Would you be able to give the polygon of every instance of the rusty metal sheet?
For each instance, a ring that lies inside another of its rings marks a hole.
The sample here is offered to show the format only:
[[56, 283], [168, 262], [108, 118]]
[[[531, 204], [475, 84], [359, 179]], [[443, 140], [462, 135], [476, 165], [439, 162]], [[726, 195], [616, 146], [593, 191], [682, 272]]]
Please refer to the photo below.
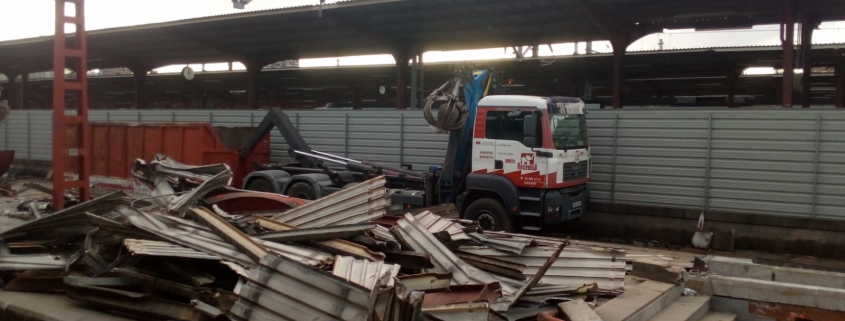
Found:
[[446, 289], [426, 291], [422, 304], [423, 308], [432, 307], [449, 304], [475, 302], [480, 301], [489, 302], [493, 302], [501, 298], [499, 282], [481, 285], [474, 284], [472, 285], [453, 285]]
[[401, 266], [394, 264], [386, 264], [382, 261], [378, 262], [372, 262], [365, 260], [357, 260], [352, 257], [338, 255], [335, 258], [332, 273], [333, 274], [346, 280], [363, 286], [372, 290], [375, 286], [380, 284], [389, 287], [394, 286], [394, 279], [398, 274]]
[[[431, 260], [435, 267], [433, 271], [441, 273], [452, 272], [454, 284], [487, 284], [499, 281], [487, 273], [474, 267], [463, 261], [436, 239], [432, 233], [416, 220], [414, 216], [408, 213], [390, 230], [401, 242], [409, 244], [417, 251], [423, 252], [432, 255]], [[517, 291], [508, 285], [501, 284], [503, 296], [505, 299]]]
[[434, 273], [424, 273], [422, 274], [406, 275], [397, 277], [398, 282], [395, 284], [397, 295], [404, 297], [415, 291], [444, 290], [449, 290], [452, 276], [451, 273], [440, 274]]
[[308, 203], [307, 201], [300, 199], [278, 194], [239, 190], [235, 189], [227, 189], [226, 193], [205, 197], [205, 201], [210, 205], [217, 205], [223, 210], [231, 213], [288, 210]]
[[390, 203], [387, 189], [384, 186], [386, 181], [384, 177], [378, 177], [356, 185], [350, 188], [339, 191], [315, 201], [274, 216], [273, 220], [301, 228], [366, 222], [385, 215]]
[[427, 228], [431, 233], [435, 233], [445, 231], [450, 235], [452, 241], [458, 242], [461, 241], [468, 241], [473, 240], [464, 231], [464, 226], [449, 219], [436, 215], [429, 211], [424, 211], [415, 215], [414, 215], [418, 222]]
[[249, 321], [292, 320], [338, 320], [361, 321], [367, 320], [375, 304], [377, 293], [360, 285], [352, 283], [328, 273], [270, 253], [260, 260], [259, 267], [250, 271], [248, 281], [237, 294], [241, 297], [232, 309], [232, 314], [238, 318]]
[[845, 312], [841, 311], [835, 311], [816, 308], [806, 307], [777, 303], [750, 301], [748, 304], [748, 314], [769, 318], [773, 321], [789, 321], [802, 320], [825, 321], [838, 321], [845, 320]]

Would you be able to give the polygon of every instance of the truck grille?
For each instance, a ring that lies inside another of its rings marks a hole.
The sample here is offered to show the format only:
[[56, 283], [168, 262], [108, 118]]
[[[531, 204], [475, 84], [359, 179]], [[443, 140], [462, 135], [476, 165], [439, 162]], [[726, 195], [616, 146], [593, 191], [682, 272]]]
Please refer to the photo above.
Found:
[[576, 163], [572, 162], [564, 164], [563, 177], [563, 181], [570, 181], [583, 179], [587, 178], [588, 172], [588, 161], [584, 161]]

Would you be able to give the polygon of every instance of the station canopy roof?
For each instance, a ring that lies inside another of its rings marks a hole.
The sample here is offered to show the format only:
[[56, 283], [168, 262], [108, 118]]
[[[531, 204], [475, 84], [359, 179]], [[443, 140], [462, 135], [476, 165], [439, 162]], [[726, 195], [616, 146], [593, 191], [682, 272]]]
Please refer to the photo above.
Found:
[[[611, 39], [611, 33], [627, 33], [631, 40], [666, 29], [716, 29], [747, 28], [754, 25], [780, 23], [783, 18], [783, 0], [581, 0], [354, 0], [319, 6], [307, 6], [232, 14], [144, 25], [88, 31], [88, 68], [139, 67], [150, 69], [172, 64], [231, 61], [270, 63], [288, 59], [311, 58], [424, 51], [471, 49]], [[0, 69], [16, 69], [34, 72], [52, 69], [52, 36], [0, 42]], [[845, 9], [845, 0], [803, 0], [795, 2], [797, 12], [815, 17], [817, 21], [840, 20]]]

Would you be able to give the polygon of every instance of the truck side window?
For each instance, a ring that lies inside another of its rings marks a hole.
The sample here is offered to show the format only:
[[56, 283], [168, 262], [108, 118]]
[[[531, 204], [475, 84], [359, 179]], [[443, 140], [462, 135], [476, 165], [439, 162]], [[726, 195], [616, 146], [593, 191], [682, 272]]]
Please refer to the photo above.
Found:
[[[508, 117], [508, 111], [491, 111], [487, 113], [485, 134], [486, 138], [491, 139], [516, 141], [521, 143], [524, 139], [523, 130], [523, 120], [525, 115], [529, 115], [529, 112], [525, 112], [521, 115], [517, 117]], [[535, 136], [537, 140], [538, 144], [542, 144], [542, 126], [537, 125], [537, 129], [538, 133]]]

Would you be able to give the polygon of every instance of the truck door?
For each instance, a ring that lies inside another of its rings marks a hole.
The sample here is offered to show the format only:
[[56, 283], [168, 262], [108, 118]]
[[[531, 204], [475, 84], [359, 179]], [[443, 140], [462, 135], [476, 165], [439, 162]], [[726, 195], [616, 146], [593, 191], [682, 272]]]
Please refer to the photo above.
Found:
[[[517, 116], [508, 116], [513, 109], [489, 111], [487, 115], [487, 123], [485, 127], [485, 137], [495, 140], [496, 153], [495, 158], [496, 165], [501, 165], [501, 170], [496, 170], [494, 174], [505, 176], [521, 187], [546, 188], [547, 158], [537, 157], [537, 153], [523, 144], [524, 139], [523, 130], [523, 120], [525, 115], [529, 115], [530, 111], [526, 110]], [[538, 145], [542, 145], [541, 126], [537, 126], [539, 132], [536, 136], [538, 140]]]

